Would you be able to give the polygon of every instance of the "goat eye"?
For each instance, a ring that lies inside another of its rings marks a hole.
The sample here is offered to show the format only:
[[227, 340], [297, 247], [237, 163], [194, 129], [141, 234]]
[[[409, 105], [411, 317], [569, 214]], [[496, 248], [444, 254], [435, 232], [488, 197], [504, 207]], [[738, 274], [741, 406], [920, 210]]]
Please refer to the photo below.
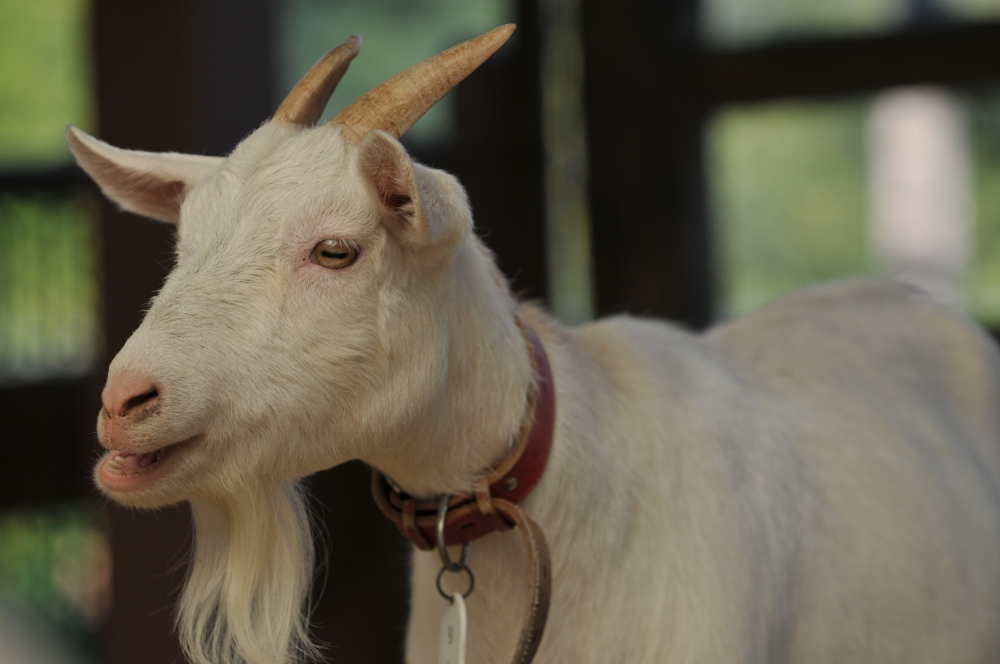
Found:
[[316, 263], [321, 266], [330, 269], [340, 269], [349, 266], [356, 260], [358, 253], [357, 249], [346, 242], [338, 239], [329, 239], [317, 244], [313, 251], [313, 257]]

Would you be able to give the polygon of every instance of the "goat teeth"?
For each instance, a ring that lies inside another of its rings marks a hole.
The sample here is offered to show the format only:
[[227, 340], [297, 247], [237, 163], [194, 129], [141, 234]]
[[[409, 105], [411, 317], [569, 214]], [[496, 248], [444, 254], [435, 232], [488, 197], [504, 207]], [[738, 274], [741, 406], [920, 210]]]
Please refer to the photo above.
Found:
[[164, 454], [162, 449], [144, 453], [120, 453], [116, 450], [111, 452], [105, 464], [105, 472], [120, 476], [131, 476], [149, 472], [163, 458]]

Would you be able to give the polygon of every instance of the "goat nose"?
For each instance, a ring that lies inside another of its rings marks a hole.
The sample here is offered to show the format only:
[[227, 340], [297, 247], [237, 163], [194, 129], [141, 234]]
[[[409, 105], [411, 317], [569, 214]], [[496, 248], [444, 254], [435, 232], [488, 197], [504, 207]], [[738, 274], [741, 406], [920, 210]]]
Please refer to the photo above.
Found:
[[122, 380], [107, 386], [102, 396], [103, 405], [107, 414], [111, 417], [123, 417], [138, 407], [151, 405], [159, 399], [159, 391], [154, 381], [147, 378], [140, 379]]

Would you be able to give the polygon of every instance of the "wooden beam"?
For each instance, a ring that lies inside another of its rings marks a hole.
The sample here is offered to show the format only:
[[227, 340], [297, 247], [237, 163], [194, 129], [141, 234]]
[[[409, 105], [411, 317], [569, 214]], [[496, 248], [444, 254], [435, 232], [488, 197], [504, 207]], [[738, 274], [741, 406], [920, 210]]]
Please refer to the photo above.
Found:
[[76, 379], [12, 386], [0, 389], [0, 429], [3, 439], [0, 449], [0, 508], [35, 507], [94, 494], [89, 472], [96, 454], [95, 436], [93, 432], [99, 392], [95, 378]]
[[88, 180], [80, 168], [74, 165], [67, 164], [49, 167], [32, 167], [0, 170], [0, 192], [36, 193], [73, 195], [77, 186], [88, 186]]
[[[974, 85], [1000, 81], [1000, 21], [915, 28], [888, 34], [787, 42], [743, 50], [701, 53], [684, 61], [691, 69], [690, 79], [696, 86], [691, 92], [701, 96], [706, 106], [792, 96], [822, 96], [864, 93], [891, 86], [917, 84]], [[661, 76], [666, 77], [674, 62], [665, 60], [660, 63]]]

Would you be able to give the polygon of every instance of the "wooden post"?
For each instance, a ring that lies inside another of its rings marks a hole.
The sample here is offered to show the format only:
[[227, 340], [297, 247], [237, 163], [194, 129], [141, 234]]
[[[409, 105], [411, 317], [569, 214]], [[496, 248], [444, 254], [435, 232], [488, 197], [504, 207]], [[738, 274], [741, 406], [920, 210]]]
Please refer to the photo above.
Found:
[[[95, 0], [93, 8], [93, 40], [96, 62], [100, 136], [117, 147], [222, 155], [271, 114], [275, 87], [273, 12], [271, 0], [178, 0], [167, 3], [138, 3], [127, 0]], [[183, 661], [172, 626], [173, 605], [182, 582], [191, 536], [187, 506], [173, 507], [153, 512], [128, 510], [109, 505], [114, 566], [112, 615], [109, 624], [106, 662], [128, 664], [140, 659], [147, 664], [173, 664]], [[101, 227], [105, 337], [105, 367], [139, 323], [145, 306], [161, 284], [173, 260], [173, 228], [121, 212], [106, 201], [102, 204]]]
[[665, 317], [700, 328], [711, 320], [710, 246], [704, 200], [702, 137], [703, 108], [690, 75], [690, 62], [698, 53], [696, 0], [682, 0], [666, 3], [649, 0], [623, 0], [611, 3], [598, 0], [583, 0], [583, 26], [586, 74], [585, 99], [590, 151], [590, 181], [594, 260], [598, 315], [624, 312]]

